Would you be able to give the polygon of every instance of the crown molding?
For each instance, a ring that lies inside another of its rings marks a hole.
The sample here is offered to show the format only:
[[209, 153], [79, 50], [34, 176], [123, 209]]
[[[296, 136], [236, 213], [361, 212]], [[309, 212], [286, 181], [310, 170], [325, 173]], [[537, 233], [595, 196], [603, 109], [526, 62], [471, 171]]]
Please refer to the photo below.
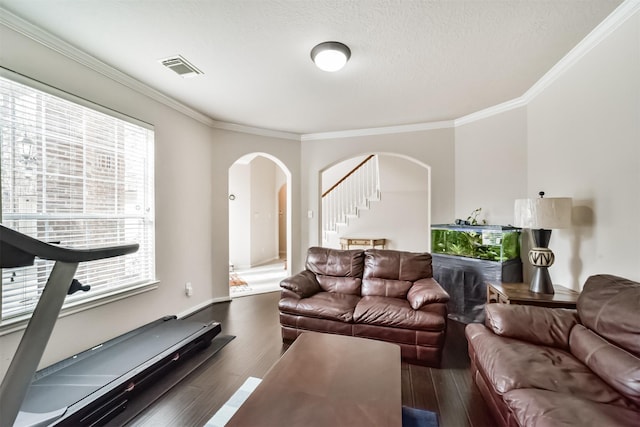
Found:
[[454, 120], [455, 126], [456, 127], [480, 120], [518, 108], [527, 105], [527, 101], [524, 98], [520, 97], [518, 98], [504, 102], [470, 114]]
[[213, 126], [214, 121], [207, 116], [150, 87], [79, 49], [67, 42], [47, 32], [33, 24], [3, 9], [0, 15], [0, 23], [46, 47], [104, 76], [152, 99], [170, 107], [208, 126]]
[[299, 134], [289, 133], [217, 121], [145, 84], [105, 63], [46, 31], [0, 7], [0, 24], [5, 26], [66, 57], [110, 79], [192, 118], [210, 127], [238, 132], [281, 138], [300, 140]]
[[632, 16], [640, 10], [640, 0], [626, 0], [599, 24], [532, 86], [521, 96], [511, 100], [468, 115], [454, 120], [456, 127], [493, 116], [520, 107], [526, 106], [576, 63], [611, 34]]
[[260, 128], [244, 125], [227, 122], [217, 121], [214, 120], [211, 126], [215, 128], [237, 132], [277, 138], [299, 141], [301, 140], [301, 135], [296, 133]]
[[306, 141], [354, 137], [403, 133], [437, 129], [450, 128], [454, 127], [454, 121], [440, 121], [436, 122], [432, 122], [392, 126], [373, 128], [369, 128], [330, 132], [304, 134], [300, 136], [300, 141]]
[[119, 71], [105, 63], [0, 7], [0, 23], [29, 38], [133, 90], [172, 108], [210, 127], [220, 129], [263, 136], [302, 141], [307, 141], [402, 133], [447, 128], [453, 128], [509, 111], [513, 109], [525, 106], [541, 93], [570, 68], [636, 13], [640, 10], [640, 0], [626, 0], [617, 8], [520, 97], [502, 103], [453, 120], [393, 126], [307, 134], [299, 134], [218, 121], [195, 110]]
[[379, 128], [309, 134], [301, 135], [301, 141], [317, 140], [360, 136], [388, 134], [392, 133], [409, 132], [447, 127], [457, 127], [480, 120], [518, 108], [526, 106], [576, 63], [597, 46], [632, 16], [640, 11], [640, 0], [626, 0], [599, 24], [582, 40], [520, 97], [484, 109], [450, 121], [426, 123], [402, 126], [395, 126]]
[[631, 17], [640, 10], [640, 0], [625, 0], [608, 16], [598, 25], [530, 88], [525, 93], [521, 98], [525, 100], [525, 103], [529, 103], [576, 63], [608, 37]]

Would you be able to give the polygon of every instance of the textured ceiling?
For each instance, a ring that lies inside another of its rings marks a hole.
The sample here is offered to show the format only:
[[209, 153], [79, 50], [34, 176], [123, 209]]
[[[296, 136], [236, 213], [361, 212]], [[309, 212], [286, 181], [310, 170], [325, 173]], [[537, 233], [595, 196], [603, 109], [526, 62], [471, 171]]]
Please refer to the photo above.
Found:
[[[215, 120], [274, 130], [303, 134], [451, 120], [518, 97], [528, 89], [621, 3], [621, 0], [446, 0], [438, 1], [396, 0], [99, 0], [0, 0], [0, 6], [119, 70]], [[319, 71], [311, 62], [309, 52], [316, 43], [331, 40], [341, 41], [349, 46], [353, 55], [345, 68], [336, 74]], [[160, 65], [157, 61], [179, 53], [203, 71], [205, 75], [185, 80]]]

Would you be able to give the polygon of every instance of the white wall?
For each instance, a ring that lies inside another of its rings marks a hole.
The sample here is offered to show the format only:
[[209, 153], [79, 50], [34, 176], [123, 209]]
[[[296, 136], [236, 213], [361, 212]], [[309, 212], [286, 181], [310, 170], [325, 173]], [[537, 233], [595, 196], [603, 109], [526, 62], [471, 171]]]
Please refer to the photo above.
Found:
[[[313, 213], [313, 218], [303, 218], [305, 222], [301, 239], [302, 260], [307, 247], [322, 245], [321, 225], [319, 217], [320, 208], [319, 204], [322, 185], [321, 178], [322, 171], [346, 159], [369, 154], [392, 154], [409, 158], [431, 168], [431, 223], [450, 221], [454, 213], [454, 132], [452, 128], [440, 128], [430, 130], [384, 135], [357, 136], [353, 137], [316, 140], [306, 140], [302, 142], [302, 159], [306, 172], [302, 178], [302, 187], [305, 193], [301, 203], [303, 213], [310, 209]], [[397, 227], [405, 227], [406, 223], [396, 211], [387, 221]], [[405, 247], [419, 247], [425, 239], [417, 233]], [[408, 232], [415, 231], [414, 226], [410, 224]]]
[[[214, 129], [214, 151], [212, 162], [214, 170], [224, 170], [223, 176], [216, 175], [216, 179], [213, 183], [212, 201], [214, 208], [214, 239], [221, 239], [221, 245], [215, 245], [212, 261], [212, 268], [219, 273], [229, 259], [228, 246], [228, 229], [229, 213], [227, 208], [228, 204], [228, 168], [239, 159], [249, 154], [258, 154], [275, 162], [284, 173], [287, 183], [288, 200], [293, 201], [288, 205], [289, 212], [287, 216], [288, 226], [291, 232], [287, 234], [288, 246], [288, 252], [287, 267], [289, 272], [302, 270], [304, 258], [299, 255], [302, 253], [299, 235], [301, 228], [301, 214], [299, 201], [300, 195], [300, 141]], [[228, 277], [216, 277], [215, 286], [225, 286], [228, 293]], [[276, 182], [283, 179], [279, 172], [276, 176]], [[222, 248], [222, 243], [228, 247]]]
[[251, 253], [248, 249], [251, 245], [251, 174], [251, 165], [248, 163], [235, 162], [229, 170], [229, 194], [235, 196], [234, 200], [229, 200], [229, 263], [233, 265], [234, 269], [246, 267], [251, 265]]
[[455, 218], [465, 219], [477, 208], [483, 209], [477, 219], [486, 219], [488, 224], [507, 225], [513, 223], [513, 207], [515, 199], [527, 197], [527, 121], [526, 108], [522, 107], [460, 126], [455, 128]]
[[[430, 250], [429, 199], [429, 172], [427, 168], [405, 158], [391, 155], [378, 155], [379, 164], [381, 197], [379, 201], [371, 202], [369, 210], [361, 210], [358, 218], [350, 219], [348, 226], [340, 227], [338, 233], [328, 235], [328, 239], [321, 246], [340, 248], [340, 237], [386, 238], [386, 249], [392, 249], [416, 252], [422, 252]], [[399, 227], [397, 222], [389, 219], [401, 219], [403, 224], [411, 224], [411, 227]], [[359, 157], [357, 165], [363, 158]]]
[[251, 203], [250, 218], [251, 240], [250, 244], [251, 262], [250, 266], [255, 266], [278, 258], [278, 246], [277, 242], [278, 216], [276, 177], [276, 166], [273, 161], [260, 156], [251, 161]]
[[542, 189], [550, 196], [568, 196], [574, 199], [573, 219], [575, 225], [570, 229], [553, 231], [550, 244], [557, 260], [550, 270], [553, 281], [578, 290], [589, 275], [600, 273], [611, 273], [640, 281], [640, 223], [637, 219], [640, 206], [640, 11], [588, 53], [528, 105], [528, 196], [533, 197]]
[[229, 202], [229, 234], [230, 238], [229, 261], [237, 269], [245, 269], [279, 258], [278, 243], [278, 191], [281, 186], [286, 183], [286, 176], [272, 160], [262, 156], [254, 156], [249, 162], [235, 162], [229, 170], [229, 193], [234, 194], [235, 199]]

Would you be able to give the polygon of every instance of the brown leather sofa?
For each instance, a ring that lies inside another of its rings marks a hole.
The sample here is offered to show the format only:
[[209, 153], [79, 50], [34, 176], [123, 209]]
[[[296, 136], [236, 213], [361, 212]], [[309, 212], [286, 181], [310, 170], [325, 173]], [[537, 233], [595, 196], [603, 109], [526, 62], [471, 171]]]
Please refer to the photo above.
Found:
[[283, 341], [293, 341], [304, 331], [314, 331], [369, 338], [400, 344], [403, 359], [409, 362], [436, 367], [440, 366], [442, 350], [445, 341], [448, 295], [432, 277], [432, 264], [431, 255], [427, 253], [414, 253], [389, 250], [338, 250], [326, 248], [313, 247], [308, 250], [305, 270], [282, 281], [280, 285], [282, 289], [279, 305]]
[[500, 426], [640, 426], [640, 283], [609, 275], [596, 275], [588, 279], [578, 300], [577, 310], [570, 310], [518, 305], [489, 304], [485, 307], [486, 317], [485, 324], [469, 324], [466, 328], [473, 378]]

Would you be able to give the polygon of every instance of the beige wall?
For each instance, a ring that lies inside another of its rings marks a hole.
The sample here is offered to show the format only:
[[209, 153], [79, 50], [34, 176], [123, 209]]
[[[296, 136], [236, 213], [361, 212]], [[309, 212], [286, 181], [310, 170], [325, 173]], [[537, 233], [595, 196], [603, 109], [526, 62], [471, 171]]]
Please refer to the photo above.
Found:
[[549, 196], [568, 196], [574, 199], [573, 219], [575, 225], [570, 229], [553, 231], [550, 246], [556, 254], [556, 261], [550, 270], [553, 281], [578, 290], [589, 275], [599, 273], [612, 273], [640, 281], [640, 223], [637, 219], [640, 205], [640, 13], [636, 13], [626, 23], [584, 56], [530, 103], [527, 108], [528, 166], [528, 196], [534, 196], [540, 190], [546, 191]]
[[455, 128], [455, 218], [466, 219], [474, 209], [483, 208], [477, 219], [486, 219], [489, 224], [507, 225], [513, 223], [513, 205], [516, 198], [527, 197], [527, 119], [525, 106]]
[[[358, 217], [349, 219], [347, 226], [340, 226], [337, 233], [323, 233], [322, 247], [340, 248], [340, 237], [386, 238], [386, 249], [391, 249], [418, 252], [430, 251], [429, 196], [429, 169], [415, 162], [399, 156], [385, 155], [377, 155], [379, 167], [379, 177], [381, 196], [379, 200], [370, 202], [368, 209], [360, 209]], [[363, 159], [358, 157], [355, 164], [359, 164]], [[399, 221], [410, 226], [398, 226]], [[341, 171], [347, 173], [350, 169]], [[331, 182], [336, 182], [334, 176]]]
[[234, 269], [250, 267], [251, 263], [251, 253], [247, 249], [251, 244], [251, 229], [250, 225], [251, 211], [251, 189], [250, 185], [251, 171], [251, 163], [235, 162], [229, 170], [229, 195], [233, 194], [235, 198], [228, 202], [229, 210], [229, 263], [232, 264]]
[[256, 266], [278, 258], [277, 230], [278, 228], [276, 174], [278, 167], [270, 160], [258, 155], [251, 163], [251, 208], [250, 213], [251, 243], [250, 247], [251, 257], [251, 266]]
[[[302, 177], [302, 186], [305, 195], [301, 200], [302, 212], [313, 211], [313, 218], [304, 217], [301, 238], [301, 248], [322, 244], [320, 217], [321, 173], [325, 169], [348, 158], [370, 154], [391, 154], [401, 156], [429, 167], [431, 172], [431, 223], [450, 222], [454, 214], [454, 128], [442, 128], [422, 131], [383, 135], [375, 135], [303, 141], [301, 162], [305, 167], [305, 173]], [[397, 214], [391, 220], [400, 225]], [[415, 241], [423, 240], [421, 236], [415, 235]], [[399, 213], [403, 208], [399, 207]]]
[[[300, 241], [297, 237], [301, 231], [300, 190], [301, 175], [300, 160], [300, 141], [214, 129], [213, 134], [214, 148], [213, 146], [212, 166], [215, 171], [215, 178], [212, 184], [212, 192], [214, 240], [221, 239], [221, 245], [215, 244], [212, 261], [214, 270], [219, 272], [222, 267], [228, 269], [228, 230], [229, 216], [228, 207], [228, 171], [235, 161], [249, 154], [259, 154], [275, 162], [288, 178], [287, 189], [289, 198], [292, 202], [288, 207], [290, 211], [287, 218], [291, 232], [287, 236], [289, 251], [289, 257], [287, 265], [290, 271], [302, 268]], [[228, 287], [228, 281], [226, 277], [224, 286]]]

